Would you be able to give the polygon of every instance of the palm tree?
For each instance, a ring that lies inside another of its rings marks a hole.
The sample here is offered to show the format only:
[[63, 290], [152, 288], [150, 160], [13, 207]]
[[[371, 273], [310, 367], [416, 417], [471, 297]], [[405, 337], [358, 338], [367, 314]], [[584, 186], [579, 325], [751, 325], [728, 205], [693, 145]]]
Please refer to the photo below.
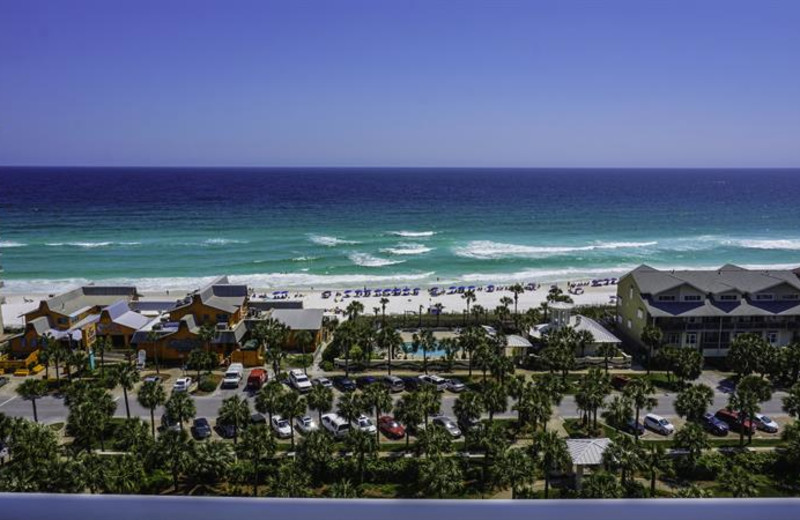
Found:
[[122, 387], [124, 398], [127, 418], [130, 419], [130, 410], [128, 396], [128, 391], [133, 389], [140, 378], [138, 370], [132, 365], [124, 363], [117, 366], [114, 374], [117, 385], [118, 384]]
[[625, 427], [626, 423], [633, 418], [633, 407], [630, 399], [623, 395], [615, 395], [610, 402], [605, 408], [603, 415], [608, 423], [618, 431]]
[[436, 310], [436, 327], [437, 329], [440, 325], [440, 321], [443, 310], [445, 307], [442, 303], [438, 302], [432, 307]]
[[604, 471], [599, 471], [594, 473], [584, 480], [581, 490], [580, 496], [584, 498], [593, 498], [597, 499], [604, 498], [620, 498], [623, 492], [622, 488], [614, 475]]
[[200, 328], [198, 332], [198, 337], [204, 344], [206, 348], [206, 352], [211, 352], [211, 343], [217, 336], [217, 332], [213, 324], [209, 323], [204, 323]]
[[465, 300], [466, 306], [466, 316], [469, 316], [470, 312], [470, 304], [476, 301], [475, 291], [470, 289], [465, 291], [460, 297]]
[[378, 332], [377, 339], [378, 343], [382, 349], [384, 349], [387, 353], [387, 364], [388, 374], [391, 375], [392, 371], [392, 361], [394, 357], [395, 349], [403, 346], [404, 344], [402, 337], [396, 329], [392, 328], [383, 328]]
[[537, 432], [530, 447], [530, 453], [533, 460], [538, 462], [541, 469], [544, 475], [545, 485], [545, 498], [549, 498], [550, 473], [553, 471], [559, 471], [567, 469], [571, 463], [571, 459], [564, 439], [560, 438], [556, 432]]
[[529, 382], [523, 389], [517, 402], [514, 406], [519, 415], [520, 427], [530, 424], [533, 427], [534, 431], [541, 425], [544, 430], [547, 431], [547, 424], [552, 416], [553, 410], [553, 402], [543, 387]]
[[352, 484], [352, 482], [348, 479], [343, 479], [335, 482], [330, 486], [329, 491], [330, 497], [339, 499], [346, 498], [359, 498], [361, 495], [361, 491], [359, 487]]
[[274, 457], [277, 450], [277, 443], [270, 429], [261, 424], [246, 428], [242, 437], [242, 441], [237, 446], [236, 451], [239, 458], [250, 462], [253, 467], [253, 495], [258, 496], [258, 486], [262, 470], [265, 465], [271, 462]]
[[284, 418], [289, 421], [291, 432], [291, 444], [293, 451], [295, 446], [295, 429], [292, 424], [294, 418], [305, 414], [307, 407], [306, 399], [301, 397], [295, 392], [285, 392], [281, 397], [279, 405], [280, 414]]
[[525, 292], [524, 288], [521, 284], [517, 283], [513, 285], [508, 289], [513, 293], [514, 309], [514, 313], [516, 317], [518, 314], [518, 303], [519, 295]]
[[150, 416], [153, 436], [155, 439], [155, 426], [154, 411], [157, 406], [162, 406], [166, 401], [166, 395], [162, 385], [155, 381], [146, 381], [139, 390], [137, 397], [139, 403], [150, 411]]
[[382, 319], [382, 323], [381, 327], [384, 328], [386, 327], [386, 306], [390, 301], [387, 297], [382, 297], [379, 301], [381, 307]]
[[[390, 413], [393, 407], [393, 402], [389, 391], [387, 387], [381, 384], [372, 384], [367, 387], [363, 394], [363, 400], [375, 413], [375, 424], [378, 425], [380, 416], [384, 413]], [[376, 443], [380, 446], [380, 431], [376, 429]]]
[[584, 421], [587, 425], [591, 419], [593, 429], [597, 429], [597, 411], [602, 406], [605, 399], [610, 393], [610, 377], [597, 368], [593, 367], [580, 379], [575, 397], [576, 403], [580, 408], [586, 412], [584, 416]]
[[[453, 412], [460, 424], [469, 425], [480, 420], [484, 409], [483, 401], [480, 395], [474, 391], [467, 390], [460, 394], [453, 404]], [[469, 443], [473, 428], [466, 428], [464, 432], [465, 438], [465, 449], [469, 449]]]
[[665, 449], [660, 443], [651, 443], [644, 455], [643, 464], [643, 469], [650, 475], [650, 491], [651, 497], [655, 497], [655, 491], [656, 480], [659, 474], [668, 473], [672, 468], [671, 460], [667, 454]]
[[27, 399], [31, 401], [33, 410], [34, 422], [38, 422], [38, 416], [36, 402], [37, 399], [43, 396], [47, 393], [47, 387], [45, 381], [34, 379], [26, 379], [16, 389], [17, 394], [24, 399]]
[[354, 422], [358, 417], [360, 415], [366, 411], [366, 406], [361, 397], [361, 396], [355, 393], [345, 393], [340, 395], [337, 405], [338, 413], [349, 423]]
[[193, 443], [186, 432], [182, 430], [178, 431], [169, 430], [159, 437], [156, 450], [159, 455], [159, 459], [165, 463], [171, 472], [174, 490], [178, 491], [178, 482], [180, 474], [188, 468], [192, 460]]
[[493, 421], [495, 413], [502, 413], [506, 411], [508, 407], [508, 394], [507, 396], [505, 385], [496, 381], [487, 381], [482, 384], [481, 393], [481, 397], [485, 408], [489, 415], [489, 420]]
[[51, 335], [48, 334], [44, 336], [44, 344], [50, 358], [54, 361], [57, 386], [60, 388], [60, 363], [64, 358], [66, 353], [62, 343]]
[[125, 451], [136, 455], [143, 458], [149, 455], [150, 451], [153, 446], [153, 438], [146, 423], [140, 418], [137, 417], [132, 419], [124, 421], [124, 425], [117, 430], [118, 444]]
[[233, 442], [235, 447], [237, 443], [239, 431], [246, 425], [250, 417], [250, 412], [249, 403], [246, 399], [242, 399], [239, 395], [234, 395], [223, 400], [219, 410], [217, 420], [220, 424], [233, 426]]
[[[635, 424], [638, 425], [641, 411], [643, 409], [650, 410], [656, 406], [658, 401], [651, 395], [655, 393], [655, 389], [651, 381], [646, 378], [634, 378], [624, 388], [623, 395], [629, 399], [634, 409], [635, 415]], [[634, 431], [635, 438], [638, 443], [639, 437], [639, 429], [635, 426]]]
[[230, 469], [233, 458], [233, 450], [229, 444], [220, 441], [212, 440], [204, 443], [197, 443], [194, 448], [193, 456], [189, 464], [188, 473], [190, 480], [200, 485], [205, 488], [213, 488], [218, 484], [225, 479]]
[[179, 422], [181, 431], [184, 431], [184, 422], [190, 420], [196, 416], [196, 407], [194, 402], [186, 392], [179, 392], [172, 394], [165, 404], [165, 409], [167, 414], [171, 419]]
[[604, 359], [605, 373], [608, 374], [609, 370], [609, 365], [610, 359], [614, 357], [618, 354], [619, 350], [614, 343], [600, 343], [597, 348], [597, 354]]
[[412, 337], [412, 342], [415, 348], [423, 350], [423, 370], [426, 375], [428, 373], [427, 356], [428, 352], [435, 350], [436, 346], [436, 340], [431, 329], [426, 329], [417, 334], [415, 333]]
[[628, 436], [622, 435], [618, 435], [609, 446], [603, 454], [603, 459], [607, 466], [620, 470], [621, 481], [623, 485], [631, 483], [636, 472], [643, 469], [644, 455], [644, 449]]
[[437, 496], [441, 499], [462, 489], [463, 485], [464, 474], [458, 460], [452, 457], [440, 457], [432, 459], [427, 459], [421, 463], [419, 470], [419, 481], [426, 497], [433, 496]]
[[[75, 374], [84, 369], [88, 361], [88, 357], [84, 351], [76, 349], [68, 353], [65, 363], [68, 369], [71, 366], [75, 368]], [[68, 376], [69, 380], [72, 381], [73, 371], [69, 369]]]
[[586, 347], [594, 343], [595, 339], [592, 333], [588, 330], [583, 329], [576, 332], [576, 341], [580, 349], [581, 353], [581, 357], [585, 357], [585, 353]]
[[314, 338], [311, 332], [307, 330], [300, 330], [295, 332], [294, 339], [296, 344], [301, 347], [301, 352], [304, 360], [303, 365], [303, 370], [306, 375], [307, 373], [307, 363], [305, 363], [306, 348], [311, 345], [314, 340]]
[[158, 330], [151, 330], [147, 332], [146, 341], [152, 345], [155, 366], [156, 368], [156, 373], [160, 375], [160, 365], [157, 350], [157, 343], [161, 336]]
[[647, 324], [643, 329], [641, 338], [644, 345], [648, 347], [647, 366], [647, 374], [650, 374], [654, 350], [662, 346], [663, 338], [663, 333], [660, 328], [653, 325]]
[[268, 414], [270, 423], [271, 423], [273, 414], [279, 413], [279, 409], [281, 401], [282, 394], [286, 391], [284, 386], [278, 380], [272, 379], [257, 392], [255, 400], [255, 407], [258, 412]]
[[334, 451], [334, 441], [333, 437], [323, 430], [317, 430], [311, 432], [303, 438], [297, 449], [296, 458], [304, 465], [309, 468], [309, 471], [316, 484], [321, 483], [328, 475]]
[[93, 452], [80, 455], [79, 460], [80, 479], [85, 485], [91, 494], [95, 494], [105, 486], [108, 478], [108, 467], [103, 457]]
[[[737, 385], [735, 390], [729, 397], [729, 401], [728, 408], [737, 411], [740, 424], [739, 430], [740, 434], [740, 445], [743, 445], [744, 433], [745, 429], [744, 424], [748, 421], [752, 422], [756, 413], [760, 412], [760, 403], [769, 400], [772, 394], [772, 389], [771, 384], [761, 377], [753, 375], [749, 375], [742, 378]], [[752, 442], [752, 430], [747, 429], [748, 435], [748, 443]]]
[[713, 404], [714, 394], [713, 390], [709, 387], [703, 384], [689, 385], [677, 394], [674, 407], [678, 415], [687, 419], [687, 420], [697, 422], [701, 420], [709, 407]]
[[501, 475], [503, 483], [511, 487], [512, 493], [512, 499], [517, 499], [521, 486], [532, 485], [535, 481], [535, 465], [529, 454], [522, 449], [517, 449], [513, 448], [507, 450], [504, 456], [495, 461]]
[[101, 377], [104, 378], [105, 374], [104, 368], [105, 368], [104, 360], [104, 356], [105, 352], [111, 348], [111, 344], [107, 336], [98, 336], [93, 346], [94, 353], [99, 353], [100, 357], [100, 365]]
[[788, 393], [783, 399], [783, 410], [789, 415], [795, 419], [800, 418], [800, 384], [794, 384], [791, 388]]
[[675, 434], [674, 447], [681, 449], [686, 450], [687, 454], [687, 460], [690, 466], [694, 467], [703, 451], [709, 448], [710, 444], [707, 436], [702, 426], [695, 423], [688, 423]]
[[359, 314], [363, 313], [364, 307], [362, 303], [357, 300], [352, 300], [346, 308], [346, 313], [349, 319], [353, 321], [356, 319]]
[[359, 429], [354, 429], [349, 432], [346, 438], [346, 445], [355, 453], [357, 460], [359, 475], [359, 483], [364, 483], [365, 463], [367, 456], [372, 457], [378, 452], [378, 446], [375, 438], [367, 432]]
[[425, 420], [425, 411], [418, 393], [413, 392], [403, 395], [395, 407], [395, 415], [396, 419], [405, 425], [406, 451], [409, 447], [410, 437], [410, 431], [415, 428]]
[[271, 490], [274, 496], [286, 498], [292, 498], [305, 497], [309, 495], [309, 490], [310, 478], [304, 467], [301, 466], [296, 459], [294, 460], [289, 460], [280, 465], [278, 472], [272, 479]]
[[719, 478], [720, 486], [731, 494], [735, 498], [744, 498], [757, 496], [758, 493], [756, 477], [750, 472], [738, 464], [732, 464], [730, 467], [722, 472]]
[[442, 398], [441, 393], [435, 389], [432, 385], [423, 385], [420, 389], [416, 391], [424, 414], [424, 423], [427, 428], [430, 416], [440, 413]]
[[332, 389], [321, 385], [314, 385], [308, 395], [307, 398], [309, 408], [318, 411], [319, 420], [321, 424], [321, 415], [328, 412], [332, 409], [334, 396]]

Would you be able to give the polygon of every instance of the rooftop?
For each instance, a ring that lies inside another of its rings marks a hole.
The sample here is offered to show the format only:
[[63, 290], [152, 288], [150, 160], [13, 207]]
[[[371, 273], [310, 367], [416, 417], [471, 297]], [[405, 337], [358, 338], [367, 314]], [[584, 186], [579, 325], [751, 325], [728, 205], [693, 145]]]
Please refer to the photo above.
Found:
[[750, 270], [731, 264], [727, 264], [716, 270], [658, 270], [646, 265], [641, 265], [623, 277], [632, 276], [642, 294], [657, 294], [687, 284], [704, 293], [717, 294], [733, 291], [744, 293], [754, 293], [764, 291], [781, 284], [787, 284], [796, 289], [800, 290], [800, 278], [793, 270]]
[[574, 465], [579, 466], [591, 466], [603, 464], [603, 455], [612, 441], [608, 438], [591, 438], [587, 439], [567, 439], [566, 442], [570, 456]]

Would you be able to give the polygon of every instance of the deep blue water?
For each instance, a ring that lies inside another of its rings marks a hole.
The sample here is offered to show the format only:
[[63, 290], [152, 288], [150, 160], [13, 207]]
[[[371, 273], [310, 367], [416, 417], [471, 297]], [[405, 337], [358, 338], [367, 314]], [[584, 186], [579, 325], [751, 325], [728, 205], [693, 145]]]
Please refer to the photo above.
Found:
[[433, 283], [437, 281], [539, 281], [618, 273], [644, 262], [659, 266], [718, 266], [729, 261], [745, 265], [800, 265], [800, 170], [676, 170], [304, 169], [84, 169], [0, 168], [0, 247], [9, 292], [51, 291], [82, 280], [134, 281], [144, 288], [193, 287], [204, 277], [225, 273], [258, 287]]

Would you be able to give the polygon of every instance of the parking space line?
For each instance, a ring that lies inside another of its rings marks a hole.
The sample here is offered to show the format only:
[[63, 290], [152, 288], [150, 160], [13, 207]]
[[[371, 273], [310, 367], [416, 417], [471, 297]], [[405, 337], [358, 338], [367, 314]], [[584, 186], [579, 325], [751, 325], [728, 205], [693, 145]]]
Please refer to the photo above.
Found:
[[19, 396], [14, 396], [1, 403], [0, 402], [0, 407], [1, 407], [10, 402], [18, 397]]

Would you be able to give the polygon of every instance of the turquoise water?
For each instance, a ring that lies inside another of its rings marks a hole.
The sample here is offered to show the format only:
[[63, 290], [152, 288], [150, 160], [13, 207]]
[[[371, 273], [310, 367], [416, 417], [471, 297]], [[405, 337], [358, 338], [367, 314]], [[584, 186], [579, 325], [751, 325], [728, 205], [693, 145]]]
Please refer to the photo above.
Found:
[[0, 247], [8, 292], [53, 291], [90, 280], [135, 283], [144, 289], [190, 288], [220, 273], [257, 287], [343, 287], [497, 283], [574, 279], [619, 274], [643, 262], [662, 267], [715, 267], [730, 261], [749, 266], [798, 266], [800, 258], [800, 171], [716, 170], [428, 170], [424, 169], [290, 170], [34, 169], [0, 168]]

